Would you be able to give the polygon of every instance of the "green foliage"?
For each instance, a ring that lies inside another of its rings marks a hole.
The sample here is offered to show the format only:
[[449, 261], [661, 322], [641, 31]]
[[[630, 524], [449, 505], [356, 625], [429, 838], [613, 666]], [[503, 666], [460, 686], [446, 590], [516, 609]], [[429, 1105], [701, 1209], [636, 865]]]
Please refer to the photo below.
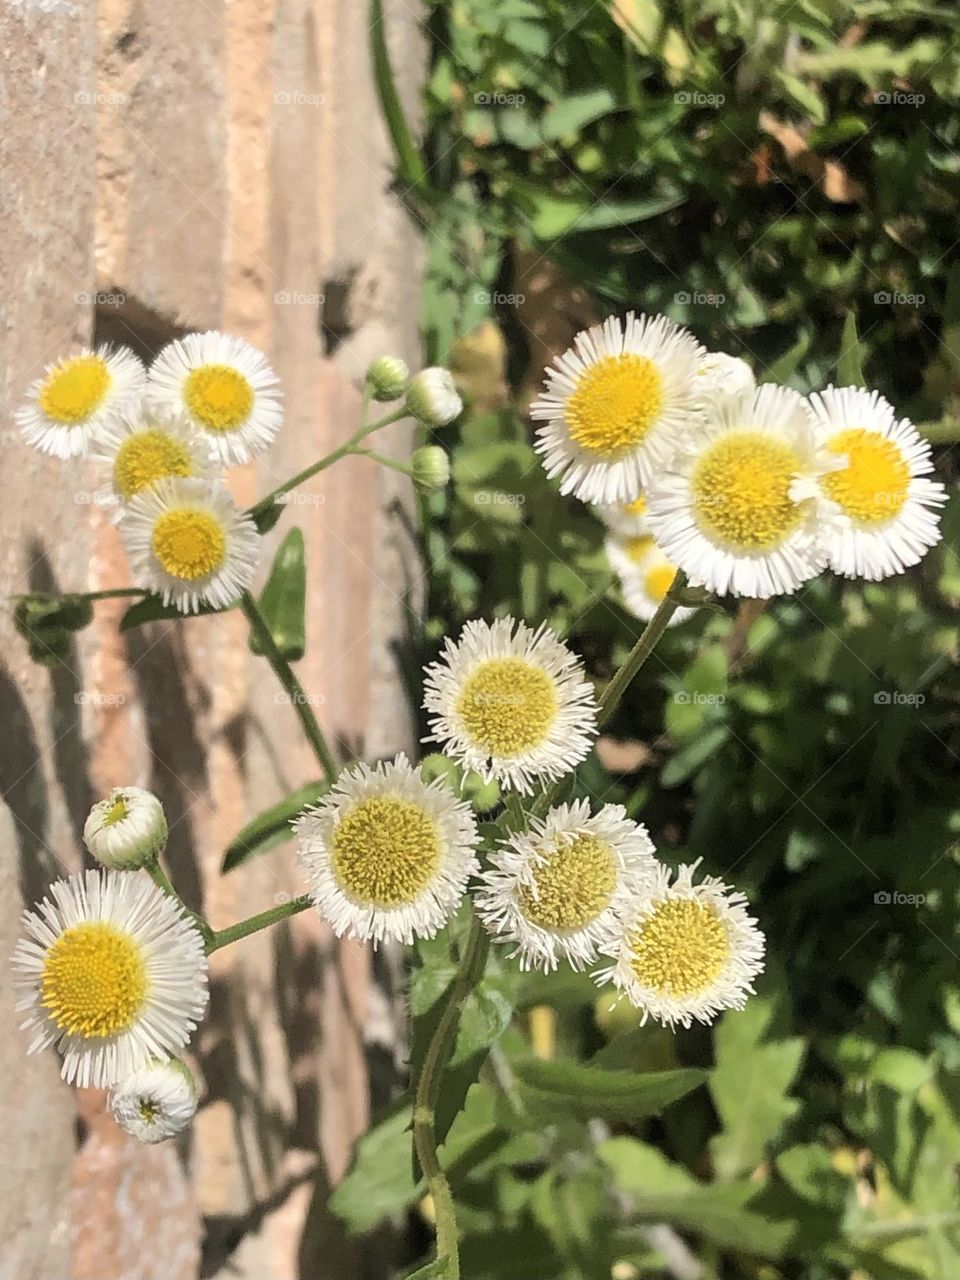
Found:
[[[295, 526], [287, 533], [276, 552], [267, 581], [259, 599], [259, 609], [278, 649], [284, 658], [292, 662], [303, 658], [306, 645], [306, 571], [303, 532]], [[263, 649], [255, 632], [251, 631], [249, 642], [252, 653], [263, 656]]]
[[293, 838], [292, 823], [307, 806], [316, 804], [329, 788], [327, 782], [318, 781], [306, 784], [258, 815], [243, 827], [227, 848], [220, 869], [225, 873], [246, 862], [250, 857], [267, 851]]

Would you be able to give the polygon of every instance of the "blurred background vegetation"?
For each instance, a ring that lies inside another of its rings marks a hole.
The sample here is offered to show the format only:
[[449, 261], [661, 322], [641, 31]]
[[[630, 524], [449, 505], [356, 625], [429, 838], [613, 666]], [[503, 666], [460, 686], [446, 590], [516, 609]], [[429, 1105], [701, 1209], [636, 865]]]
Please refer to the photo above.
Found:
[[[960, 857], [957, 501], [946, 513], [944, 543], [916, 571], [878, 586], [821, 578], [788, 600], [704, 612], [670, 632], [576, 782], [576, 793], [627, 805], [670, 863], [697, 859], [747, 892], [769, 940], [770, 966], [755, 1000], [710, 1031], [643, 1029], [577, 976], [521, 980], [508, 965], [490, 974], [466, 1012], [450, 1114], [480, 1070], [445, 1151], [463, 1211], [465, 1276], [472, 1280], [733, 1280], [943, 1280], [960, 1275], [960, 955], [956, 884]], [[914, 0], [674, 0], [445, 0], [430, 7], [425, 139], [415, 144], [389, 90], [378, 4], [371, 25], [387, 116], [398, 148], [398, 183], [423, 224], [430, 259], [422, 322], [429, 358], [455, 367], [470, 408], [452, 438], [454, 486], [422, 502], [423, 538], [433, 572], [425, 658], [468, 617], [508, 612], [558, 627], [602, 684], [639, 631], [611, 587], [601, 524], [587, 507], [558, 495], [534, 456], [525, 406], [545, 364], [586, 324], [630, 308], [668, 313], [710, 347], [747, 358], [760, 379], [780, 379], [805, 392], [836, 379], [847, 315], [856, 315], [866, 378], [933, 439], [938, 472], [954, 481], [960, 400], [960, 265], [957, 261], [960, 54], [954, 5]], [[365, 1141], [334, 1205], [358, 1232], [408, 1212], [407, 1261], [426, 1247], [403, 1101]], [[704, 1069], [705, 1082], [672, 1106], [630, 1102], [628, 1073], [651, 1067]], [[451, 937], [422, 949], [411, 1002], [420, 1021], [449, 977]], [[588, 1073], [602, 1069], [620, 1073], [627, 1099], [597, 1107]]]

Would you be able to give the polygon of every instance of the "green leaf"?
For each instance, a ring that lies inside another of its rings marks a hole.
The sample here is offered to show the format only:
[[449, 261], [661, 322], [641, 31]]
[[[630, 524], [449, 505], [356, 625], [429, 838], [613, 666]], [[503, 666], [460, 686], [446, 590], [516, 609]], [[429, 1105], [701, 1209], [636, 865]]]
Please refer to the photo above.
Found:
[[[297, 661], [303, 657], [306, 645], [306, 571], [303, 533], [295, 526], [286, 535], [275, 554], [268, 579], [259, 600], [260, 611], [281, 654], [289, 661]], [[259, 656], [263, 656], [263, 650], [257, 635], [251, 630], [249, 640], [251, 651]]]
[[396, 87], [386, 42], [382, 0], [370, 0], [369, 25], [374, 81], [382, 111], [397, 158], [399, 177], [423, 195], [427, 196], [431, 194], [422, 156], [407, 122]]
[[707, 1077], [705, 1072], [690, 1067], [644, 1074], [621, 1071], [610, 1071], [563, 1062], [528, 1058], [513, 1063], [515, 1076], [523, 1086], [525, 1101], [546, 1115], [560, 1111], [583, 1118], [600, 1118], [632, 1120], [659, 1114], [667, 1107], [699, 1086]]
[[222, 872], [230, 871], [257, 854], [263, 853], [293, 837], [291, 823], [305, 807], [316, 803], [329, 790], [329, 783], [317, 781], [306, 784], [260, 814], [244, 827], [227, 848], [221, 867]]
[[374, 1124], [356, 1143], [350, 1169], [330, 1197], [328, 1206], [351, 1231], [359, 1233], [370, 1229], [382, 1220], [403, 1210], [417, 1194], [417, 1186], [411, 1177], [409, 1158], [411, 1107], [407, 1097], [398, 1100], [383, 1118]]
[[584, 92], [567, 95], [549, 107], [542, 116], [540, 126], [543, 140], [554, 141], [576, 133], [584, 126], [609, 113], [615, 106], [614, 96], [608, 88], [598, 88]]
[[863, 352], [858, 333], [855, 312], [851, 310], [846, 313], [841, 336], [841, 350], [836, 369], [838, 386], [865, 386], [863, 367]]
[[445, 1255], [436, 1259], [406, 1276], [403, 1280], [445, 1280], [449, 1273], [449, 1264], [448, 1259]]
[[185, 614], [173, 604], [165, 605], [160, 596], [150, 595], [135, 604], [125, 612], [119, 626], [121, 633], [153, 621], [179, 619], [223, 613], [238, 606], [239, 601], [234, 601], [222, 608], [203, 605], [191, 614]]

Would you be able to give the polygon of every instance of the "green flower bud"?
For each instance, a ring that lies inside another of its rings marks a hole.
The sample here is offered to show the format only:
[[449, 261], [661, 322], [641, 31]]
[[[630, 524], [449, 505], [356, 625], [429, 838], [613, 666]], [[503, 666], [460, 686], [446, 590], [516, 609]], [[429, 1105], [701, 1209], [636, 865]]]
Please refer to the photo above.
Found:
[[405, 361], [398, 357], [382, 356], [372, 362], [367, 371], [366, 381], [372, 390], [373, 399], [384, 402], [396, 400], [402, 396], [409, 380], [409, 370]]
[[421, 491], [428, 493], [443, 489], [448, 483], [450, 476], [450, 466], [447, 453], [439, 446], [425, 446], [415, 450], [412, 459], [412, 471], [414, 482]]
[[136, 870], [155, 860], [165, 847], [168, 833], [167, 822], [161, 802], [150, 792], [138, 787], [114, 788], [108, 798], [93, 806], [84, 826], [84, 841], [93, 857], [103, 866], [115, 870]]
[[406, 406], [410, 413], [427, 427], [436, 428], [446, 426], [459, 416], [463, 407], [462, 401], [450, 372], [442, 367], [431, 367], [418, 372], [411, 381], [406, 394]]

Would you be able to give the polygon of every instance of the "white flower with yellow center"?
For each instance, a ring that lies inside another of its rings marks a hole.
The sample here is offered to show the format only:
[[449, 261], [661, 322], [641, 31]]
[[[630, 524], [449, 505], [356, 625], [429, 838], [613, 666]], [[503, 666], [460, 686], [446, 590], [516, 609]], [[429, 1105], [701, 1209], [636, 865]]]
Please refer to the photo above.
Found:
[[[619, 579], [625, 605], [635, 616], [645, 621], [653, 616], [666, 596], [676, 576], [677, 568], [663, 553], [649, 535], [623, 537], [611, 536], [605, 542], [606, 554]], [[678, 607], [671, 616], [668, 625], [676, 625], [692, 615], [696, 611], [687, 607]]]
[[594, 512], [612, 532], [622, 537], [639, 537], [649, 534], [647, 519], [647, 500], [643, 493], [629, 502], [606, 505], [598, 505], [593, 508]]
[[468, 622], [456, 643], [447, 638], [441, 659], [425, 669], [423, 706], [429, 713], [430, 740], [445, 744], [445, 752], [482, 776], [523, 793], [531, 792], [534, 779], [554, 780], [565, 775], [588, 755], [596, 728], [596, 697], [576, 656], [545, 626], [534, 630], [508, 616], [491, 624], [478, 620]]
[[55, 1044], [63, 1057], [62, 1076], [81, 1087], [110, 1087], [155, 1058], [176, 1053], [186, 1045], [207, 1006], [207, 964], [202, 937], [193, 923], [183, 917], [177, 904], [146, 878], [126, 873], [91, 870], [54, 883], [39, 909], [23, 913], [24, 938], [17, 944], [12, 960], [18, 1010], [27, 1014], [22, 1026], [34, 1032], [28, 1052], [32, 1053]]
[[753, 392], [756, 386], [755, 376], [749, 364], [742, 359], [723, 353], [707, 353], [697, 367], [696, 388], [697, 395], [707, 400], [722, 396], [734, 396]]
[[27, 392], [26, 401], [17, 411], [16, 420], [26, 441], [43, 452], [64, 459], [87, 454], [92, 443], [97, 440], [115, 416], [135, 409], [145, 388], [146, 376], [142, 363], [129, 349], [101, 346], [95, 351], [85, 351], [47, 366], [44, 376], [32, 383]]
[[165, 346], [149, 369], [146, 402], [160, 416], [185, 417], [206, 437], [222, 465], [247, 462], [270, 446], [283, 422], [282, 395], [279, 380], [263, 353], [239, 337], [214, 331], [190, 334]]
[[164, 478], [215, 479], [219, 473], [209, 444], [185, 418], [161, 419], [139, 408], [114, 419], [101, 435], [93, 457], [110, 465], [110, 481], [99, 500], [105, 505], [118, 505], [129, 501]]
[[622, 321], [616, 317], [577, 335], [574, 344], [546, 370], [545, 392], [531, 405], [531, 417], [547, 424], [538, 428], [536, 450], [542, 454], [547, 475], [560, 478], [560, 491], [594, 503], [630, 502], [669, 455], [695, 409], [695, 376], [704, 352], [691, 334], [666, 318], [629, 315]]
[[769, 384], [741, 396], [717, 399], [707, 404], [702, 424], [691, 429], [670, 463], [647, 488], [649, 530], [666, 557], [686, 573], [691, 585], [704, 587], [719, 594], [763, 598], [791, 592], [821, 571], [825, 560], [818, 543], [819, 530], [817, 504], [798, 481], [820, 471], [811, 423], [802, 396], [791, 390]]
[[593, 817], [587, 800], [551, 809], [543, 820], [533, 819], [528, 831], [514, 834], [491, 855], [489, 868], [481, 876], [482, 886], [474, 898], [477, 913], [496, 940], [517, 943], [513, 956], [519, 954], [522, 968], [555, 969], [561, 957], [578, 970], [596, 960], [599, 947], [620, 936], [619, 915], [651, 880], [657, 865], [653, 847], [645, 828], [627, 819], [623, 806], [606, 805]]
[[254, 578], [260, 547], [260, 536], [250, 516], [240, 512], [224, 486], [191, 479], [165, 479], [137, 495], [125, 508], [119, 528], [136, 584], [162, 596], [165, 605], [172, 603], [182, 612], [198, 611], [203, 604], [218, 608], [231, 605]]
[[110, 1093], [108, 1106], [119, 1126], [142, 1143], [153, 1144], [172, 1138], [187, 1128], [196, 1115], [198, 1103], [196, 1086], [190, 1069], [178, 1058], [165, 1061], [153, 1061], [124, 1078]]
[[432, 938], [459, 906], [470, 876], [479, 869], [474, 850], [479, 838], [470, 805], [458, 801], [442, 778], [427, 785], [402, 754], [373, 768], [362, 763], [341, 773], [333, 789], [315, 807], [305, 810], [294, 824], [299, 841], [299, 854], [316, 908], [338, 936], [347, 935], [362, 941], [392, 939], [408, 944], [416, 937]]
[[696, 864], [680, 866], [671, 885], [671, 870], [659, 864], [652, 882], [639, 896], [624, 917], [619, 939], [601, 949], [616, 962], [596, 973], [598, 983], [612, 982], [644, 1014], [672, 1027], [678, 1023], [688, 1027], [694, 1019], [708, 1024], [725, 1008], [742, 1008], [763, 968], [764, 940], [755, 920], [748, 915], [746, 897], [709, 875], [698, 884], [692, 883]]
[[104, 867], [119, 870], [132, 870], [140, 868], [153, 861], [165, 849], [168, 833], [168, 826], [162, 804], [150, 791], [134, 786], [113, 789], [109, 797], [93, 806], [84, 825], [83, 838], [90, 853]]
[[933, 469], [930, 444], [921, 438], [909, 419], [898, 419], [891, 405], [878, 393], [855, 387], [831, 388], [810, 397], [809, 403], [824, 466], [822, 475], [806, 489], [820, 500], [824, 527], [824, 544], [830, 568], [843, 575], [876, 581], [898, 573], [915, 564], [940, 540], [938, 507], [946, 501], [945, 486], [926, 477]]

